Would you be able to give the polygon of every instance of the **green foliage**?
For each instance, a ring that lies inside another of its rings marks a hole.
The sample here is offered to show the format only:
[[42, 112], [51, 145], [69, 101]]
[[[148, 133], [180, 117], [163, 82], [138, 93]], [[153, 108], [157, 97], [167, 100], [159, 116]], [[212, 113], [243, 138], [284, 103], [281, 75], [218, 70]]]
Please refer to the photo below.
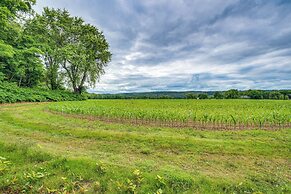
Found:
[[14, 51], [12, 46], [4, 43], [3, 40], [0, 40], [0, 59], [7, 58], [12, 58], [15, 52]]
[[0, 6], [0, 80], [16, 83], [19, 87], [35, 87], [41, 85], [41, 83], [46, 82], [47, 87], [53, 90], [63, 89], [65, 85], [68, 87], [72, 87], [75, 92], [80, 94], [86, 90], [85, 85], [94, 85], [102, 74], [104, 74], [104, 68], [111, 58], [111, 54], [109, 51], [109, 46], [102, 32], [94, 26], [85, 23], [81, 18], [70, 16], [69, 12], [65, 10], [45, 8], [42, 15], [34, 14], [31, 6], [35, 4], [35, 0], [1, 0]]
[[74, 94], [68, 91], [62, 90], [64, 91], [52, 91], [43, 89], [35, 88], [21, 88], [16, 85], [12, 83], [2, 82], [0, 82], [0, 103], [5, 103], [26, 102], [36, 102], [57, 101], [66, 101], [81, 100], [85, 99], [85, 97], [81, 95]]
[[0, 73], [0, 82], [3, 82], [4, 78], [4, 75], [1, 71]]
[[161, 190], [165, 188], [167, 184], [165, 178], [159, 175], [157, 175], [156, 178], [156, 186], [158, 189], [159, 190], [160, 189]]
[[239, 92], [239, 91], [235, 89], [230, 89], [232, 90], [229, 90], [225, 92], [224, 93], [224, 97], [227, 99], [236, 99], [240, 97]]
[[100, 162], [96, 163], [96, 170], [99, 175], [104, 175], [106, 172], [106, 166], [103, 162]]
[[248, 96], [252, 99], [263, 99], [264, 97], [264, 92], [259, 90], [249, 90], [245, 92], [244, 92], [246, 96]]
[[43, 75], [43, 66], [39, 57], [40, 51], [35, 47], [35, 43], [33, 39], [29, 36], [25, 35], [21, 22], [23, 22], [25, 17], [22, 17], [23, 14], [31, 14], [32, 10], [31, 9], [32, 5], [36, 2], [33, 0], [3, 0], [0, 4], [0, 13], [1, 17], [0, 24], [0, 64], [1, 66], [0, 71], [4, 76], [4, 80], [11, 82], [16, 82], [20, 86], [28, 87], [32, 87], [36, 86], [41, 82]]
[[1, 0], [0, 5], [0, 7], [4, 7], [8, 9], [10, 15], [15, 16], [18, 14], [22, 13], [26, 13], [30, 11], [31, 11], [32, 5], [34, 5], [36, 1], [37, 0]]
[[[40, 50], [42, 50], [42, 57], [44, 61], [46, 70], [45, 77], [46, 83], [48, 87], [53, 90], [61, 89], [64, 77], [60, 70], [61, 63], [63, 63], [66, 55], [63, 51], [65, 44], [65, 36], [62, 32], [69, 26], [66, 26], [69, 15], [67, 11], [56, 10], [52, 10], [45, 8], [42, 15], [36, 15], [35, 17], [28, 21], [25, 27], [25, 31], [28, 35], [33, 36], [34, 39], [37, 40], [38, 45], [37, 45]], [[59, 21], [63, 18], [62, 22]]]
[[132, 178], [131, 179], [127, 178], [125, 182], [117, 182], [117, 185], [120, 192], [124, 193], [128, 193], [133, 194], [137, 193], [138, 188], [141, 186], [143, 180], [143, 176], [141, 171], [137, 169], [135, 169], [132, 174]]
[[198, 98], [201, 99], [208, 99], [208, 95], [204, 93], [200, 93], [199, 95], [198, 93]]
[[223, 93], [221, 92], [216, 91], [214, 94], [214, 98], [217, 99], [223, 99], [224, 97]]
[[282, 99], [282, 94], [281, 93], [277, 91], [274, 91], [269, 93], [269, 98], [272, 99], [278, 99], [276, 100], [281, 99]]
[[[85, 89], [85, 84], [94, 85], [102, 74], [104, 74], [104, 68], [111, 58], [111, 54], [109, 51], [109, 46], [102, 32], [100, 31], [94, 26], [84, 23], [83, 19], [71, 16], [67, 10], [45, 8], [42, 15], [38, 15], [27, 24], [27, 31], [38, 40], [41, 44], [39, 45], [43, 52], [43, 57], [45, 61], [47, 72], [46, 76], [48, 85], [52, 89], [57, 89], [63, 80], [64, 76], [66, 77], [67, 83], [76, 93], [82, 93]], [[64, 74], [59, 73], [62, 68], [64, 70]]]
[[[23, 48], [19, 48], [15, 49], [15, 54], [13, 58], [9, 59], [6, 61], [7, 63], [4, 67], [2, 72], [5, 74], [6, 78], [9, 82], [13, 82], [17, 83], [18, 86], [29, 87], [34, 87], [40, 84], [43, 78], [44, 70], [43, 66], [40, 60], [36, 55], [36, 53], [40, 53], [41, 52], [37, 49], [33, 47], [28, 48], [22, 47]], [[21, 41], [24, 41], [21, 44], [29, 41], [30, 37], [26, 37], [26, 38], [23, 37]], [[26, 43], [29, 44], [31, 43]]]
[[10, 165], [11, 167], [11, 162], [9, 161], [5, 158], [0, 156], [0, 177], [2, 175], [9, 170]]
[[208, 94], [204, 93], [194, 94], [196, 93], [188, 93], [185, 95], [186, 99], [208, 99]]
[[198, 98], [197, 94], [191, 93], [189, 93], [184, 96], [188, 99], [197, 99]]
[[167, 183], [171, 189], [173, 193], [178, 193], [180, 191], [184, 192], [190, 189], [193, 185], [193, 179], [191, 177], [184, 174], [168, 172]]

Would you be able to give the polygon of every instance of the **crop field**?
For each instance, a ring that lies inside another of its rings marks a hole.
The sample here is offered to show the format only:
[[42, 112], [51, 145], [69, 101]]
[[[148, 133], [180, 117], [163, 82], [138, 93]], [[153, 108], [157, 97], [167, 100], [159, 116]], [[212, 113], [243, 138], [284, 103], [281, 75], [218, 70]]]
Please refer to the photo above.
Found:
[[64, 113], [96, 116], [104, 120], [126, 122], [140, 124], [150, 124], [162, 126], [189, 127], [203, 129], [258, 129], [268, 129], [291, 128], [291, 101], [286, 101], [264, 100], [260, 101], [244, 100], [158, 100], [93, 100], [95, 101], [78, 102], [74, 103], [66, 102], [62, 102], [50, 105], [48, 110]]
[[[65, 102], [6, 104], [0, 105], [0, 193], [154, 193], [158, 194], [171, 193], [291, 193], [291, 128], [289, 127], [291, 112], [291, 101], [216, 100], [90, 100], [79, 102]], [[200, 130], [198, 123], [202, 126], [212, 126], [204, 130]], [[219, 125], [229, 130], [215, 130]], [[185, 124], [193, 122], [193, 126], [189, 127]], [[268, 125], [268, 130], [262, 129]]]

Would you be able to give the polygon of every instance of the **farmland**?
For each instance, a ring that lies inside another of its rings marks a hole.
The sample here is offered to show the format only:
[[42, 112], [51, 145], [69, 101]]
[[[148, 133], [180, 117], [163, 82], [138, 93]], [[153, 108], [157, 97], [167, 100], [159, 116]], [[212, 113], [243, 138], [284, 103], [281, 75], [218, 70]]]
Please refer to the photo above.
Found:
[[95, 101], [78, 102], [74, 103], [66, 102], [62, 102], [50, 105], [48, 109], [52, 111], [57, 111], [63, 113], [97, 116], [104, 120], [108, 120], [112, 119], [116, 121], [123, 119], [122, 122], [127, 120], [131, 123], [142, 123], [140, 124], [150, 123], [163, 126], [176, 126], [201, 127], [211, 129], [213, 128], [218, 129], [246, 129], [262, 128], [273, 129], [291, 127], [291, 101], [286, 101], [264, 100], [260, 101], [242, 100], [158, 100], [93, 100]]
[[[0, 105], [0, 193], [139, 193], [281, 193], [290, 193], [291, 189], [290, 180], [290, 161], [291, 133], [289, 129], [263, 130], [259, 129], [247, 130], [203, 130], [168, 126], [164, 127], [144, 124], [124, 123], [119, 118], [149, 120], [162, 120], [166, 122], [193, 119], [193, 115], [188, 112], [196, 113], [195, 121], [212, 122], [212, 120], [202, 120], [204, 115], [209, 115], [223, 122], [231, 122], [231, 114], [237, 122], [252, 122], [263, 118], [271, 123], [287, 123], [290, 118], [290, 101], [285, 101], [191, 100], [93, 100], [80, 102], [66, 102]], [[105, 116], [110, 122], [100, 121], [101, 116]]]

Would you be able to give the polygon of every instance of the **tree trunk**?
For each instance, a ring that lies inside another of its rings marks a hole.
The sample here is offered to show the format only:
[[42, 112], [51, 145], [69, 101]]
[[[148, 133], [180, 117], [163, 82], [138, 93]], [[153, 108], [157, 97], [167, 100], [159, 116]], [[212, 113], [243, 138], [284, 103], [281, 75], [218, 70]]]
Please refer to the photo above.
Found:
[[21, 76], [19, 82], [18, 86], [20, 87], [21, 86], [22, 78]]
[[82, 87], [74, 87], [74, 93], [79, 94], [83, 93], [82, 92]]

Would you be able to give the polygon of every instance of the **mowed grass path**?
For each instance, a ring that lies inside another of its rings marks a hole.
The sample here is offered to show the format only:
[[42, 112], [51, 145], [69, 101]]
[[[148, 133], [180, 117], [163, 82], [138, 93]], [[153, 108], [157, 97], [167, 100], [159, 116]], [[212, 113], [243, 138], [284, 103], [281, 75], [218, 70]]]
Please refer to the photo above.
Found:
[[0, 106], [0, 193], [16, 193], [20, 192], [33, 193], [86, 192], [91, 193], [244, 193], [262, 192], [267, 193], [291, 193], [291, 157], [291, 130], [287, 129], [274, 131], [253, 130], [241, 131], [202, 131], [190, 129], [184, 129], [149, 127], [105, 123], [97, 121], [58, 115], [45, 111], [48, 104], [19, 104], [7, 106]]

